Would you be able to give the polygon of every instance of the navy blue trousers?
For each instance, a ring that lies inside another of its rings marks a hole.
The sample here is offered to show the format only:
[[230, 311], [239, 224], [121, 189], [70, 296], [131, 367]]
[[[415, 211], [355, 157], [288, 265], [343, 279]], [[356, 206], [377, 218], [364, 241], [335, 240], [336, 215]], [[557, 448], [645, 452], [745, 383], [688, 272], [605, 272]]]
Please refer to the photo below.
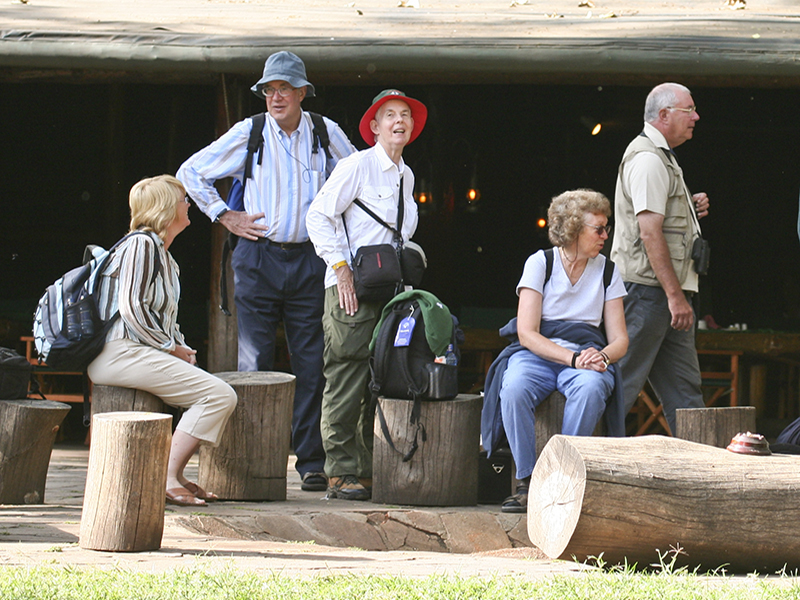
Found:
[[292, 445], [297, 458], [296, 467], [301, 476], [308, 472], [323, 472], [325, 459], [320, 430], [321, 401], [325, 383], [323, 372], [324, 337], [321, 323], [324, 303], [324, 276], [326, 265], [316, 254], [311, 242], [286, 249], [263, 240], [255, 242], [240, 238], [234, 252], [231, 263], [234, 270], [235, 296], [238, 324], [238, 371], [270, 371], [274, 366], [276, 334], [278, 323], [283, 320], [292, 372], [297, 377], [292, 420]]

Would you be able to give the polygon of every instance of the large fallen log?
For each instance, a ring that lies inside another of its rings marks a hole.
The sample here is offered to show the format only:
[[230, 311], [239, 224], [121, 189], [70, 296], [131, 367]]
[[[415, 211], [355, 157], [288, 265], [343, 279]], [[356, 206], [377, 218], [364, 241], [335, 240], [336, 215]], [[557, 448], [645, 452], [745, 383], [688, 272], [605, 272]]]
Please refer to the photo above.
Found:
[[760, 456], [735, 454], [723, 449], [663, 436], [624, 438], [572, 437], [558, 435], [551, 439], [534, 468], [528, 505], [528, 531], [531, 542], [550, 557], [583, 561], [600, 555], [607, 564], [629, 563], [644, 567], [654, 564], [673, 547], [683, 549], [676, 564], [708, 570], [723, 566], [731, 572], [775, 572], [786, 565], [790, 570], [800, 567], [800, 545], [797, 541], [800, 523], [800, 457], [784, 455]]

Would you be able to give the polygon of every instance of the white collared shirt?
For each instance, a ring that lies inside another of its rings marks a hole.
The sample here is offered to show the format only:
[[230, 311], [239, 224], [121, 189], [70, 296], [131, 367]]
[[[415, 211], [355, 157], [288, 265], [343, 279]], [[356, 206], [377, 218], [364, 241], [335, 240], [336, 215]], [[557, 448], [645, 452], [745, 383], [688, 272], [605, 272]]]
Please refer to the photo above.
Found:
[[[408, 241], [416, 230], [418, 219], [417, 207], [413, 197], [414, 175], [401, 158], [399, 166], [392, 161], [379, 143], [371, 148], [355, 153], [340, 161], [311, 204], [306, 221], [308, 233], [317, 253], [327, 264], [325, 283], [326, 288], [337, 284], [337, 277], [331, 267], [344, 259], [349, 265], [352, 257], [361, 246], [393, 242], [393, 233], [374, 219], [353, 202], [357, 197], [376, 214], [389, 225], [396, 228], [398, 219], [398, 196], [401, 175], [403, 179], [404, 215], [402, 229], [403, 242]], [[349, 250], [342, 219], [346, 221]]]

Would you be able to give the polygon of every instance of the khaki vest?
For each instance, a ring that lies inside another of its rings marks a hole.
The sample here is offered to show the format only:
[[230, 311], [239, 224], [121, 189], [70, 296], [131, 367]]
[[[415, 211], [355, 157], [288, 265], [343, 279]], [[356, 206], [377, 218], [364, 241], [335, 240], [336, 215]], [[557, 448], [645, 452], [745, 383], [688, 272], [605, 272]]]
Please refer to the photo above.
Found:
[[623, 183], [626, 177], [625, 169], [632, 158], [643, 151], [653, 153], [661, 159], [669, 176], [669, 187], [663, 225], [663, 233], [668, 246], [674, 270], [683, 290], [697, 291], [697, 277], [691, 256], [693, 242], [700, 234], [696, 218], [692, 213], [694, 204], [689, 191], [684, 182], [682, 171], [675, 161], [670, 160], [666, 152], [654, 144], [648, 137], [640, 135], [629, 144], [619, 167], [615, 197], [615, 233], [610, 257], [616, 264], [624, 281], [660, 287], [659, 282], [650, 264], [640, 233], [638, 220], [634, 212], [633, 202]]

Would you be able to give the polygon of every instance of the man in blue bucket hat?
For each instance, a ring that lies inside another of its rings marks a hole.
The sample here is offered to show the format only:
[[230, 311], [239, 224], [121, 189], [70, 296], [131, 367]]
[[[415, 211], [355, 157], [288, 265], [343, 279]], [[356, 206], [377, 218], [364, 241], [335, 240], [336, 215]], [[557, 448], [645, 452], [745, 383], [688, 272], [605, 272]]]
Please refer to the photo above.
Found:
[[[220, 223], [237, 237], [231, 261], [234, 274], [238, 329], [238, 370], [243, 371], [268, 371], [273, 369], [277, 326], [283, 320], [293, 373], [297, 376], [292, 426], [292, 443], [304, 491], [324, 491], [328, 484], [323, 470], [325, 458], [320, 431], [321, 400], [325, 382], [322, 374], [324, 340], [321, 322], [323, 313], [325, 264], [316, 254], [309, 240], [305, 222], [309, 205], [339, 160], [355, 150], [337, 123], [302, 110], [302, 99], [315, 96], [315, 87], [308, 81], [304, 62], [292, 52], [283, 51], [272, 54], [266, 61], [262, 77], [250, 90], [266, 102], [267, 114], [244, 119], [210, 145], [193, 155], [180, 167], [177, 176], [200, 209], [213, 221]], [[227, 205], [214, 187], [215, 180], [231, 176], [244, 185], [243, 211]], [[259, 123], [263, 121], [261, 140], [247, 171], [248, 143], [254, 123]]]

